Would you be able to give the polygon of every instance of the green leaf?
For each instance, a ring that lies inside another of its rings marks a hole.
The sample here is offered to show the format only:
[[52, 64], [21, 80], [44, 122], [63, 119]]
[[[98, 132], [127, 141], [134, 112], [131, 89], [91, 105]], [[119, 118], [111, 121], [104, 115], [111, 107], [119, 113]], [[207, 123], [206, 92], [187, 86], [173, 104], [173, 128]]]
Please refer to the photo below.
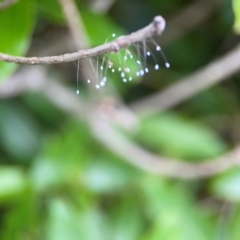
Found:
[[207, 240], [212, 239], [213, 233], [211, 224], [201, 211], [195, 206], [187, 193], [184, 189], [178, 188], [160, 179], [154, 178], [144, 178], [142, 185], [146, 203], [146, 209], [145, 210], [151, 223], [149, 228], [141, 239], [145, 240], [149, 239], [154, 240], [164, 239], [165, 240], [184, 240], [188, 239], [201, 240]]
[[133, 168], [126, 166], [115, 161], [114, 157], [112, 155], [112, 159], [108, 156], [103, 154], [101, 157], [105, 160], [99, 159], [87, 164], [81, 176], [81, 182], [89, 191], [97, 193], [106, 193], [117, 192], [122, 190], [126, 190], [126, 189], [131, 181], [136, 175], [136, 173]]
[[64, 240], [69, 239], [73, 240], [84, 239], [81, 233], [79, 223], [78, 223], [76, 214], [74, 210], [70, 205], [63, 201], [59, 199], [58, 199], [51, 201], [49, 205], [49, 212], [48, 223], [46, 228], [47, 232], [47, 238], [45, 239], [52, 240]]
[[31, 171], [31, 177], [34, 187], [38, 191], [43, 191], [62, 186], [65, 184], [73, 184], [80, 183], [80, 179], [79, 177], [83, 167], [83, 162], [89, 158], [85, 145], [87, 141], [88, 136], [86, 136], [87, 132], [83, 125], [76, 125], [69, 123], [66, 128], [62, 129], [61, 134], [57, 135], [53, 135], [46, 139], [44, 147], [37, 157], [33, 164]]
[[98, 209], [93, 206], [90, 206], [89, 208], [81, 212], [78, 219], [79, 220], [79, 224], [81, 227], [81, 231], [84, 237], [81, 239], [94, 240], [104, 240], [108, 239], [107, 236], [109, 235], [109, 231], [108, 227], [106, 223], [106, 219], [102, 212]]
[[6, 104], [0, 105], [0, 139], [4, 148], [10, 155], [14, 157], [20, 162], [25, 163], [30, 160], [33, 155], [35, 154], [39, 147], [40, 143], [40, 132], [37, 124], [29, 113], [18, 104], [12, 103], [14, 104]]
[[40, 220], [39, 216], [40, 214], [39, 207], [38, 203], [34, 201], [35, 197], [33, 197], [30, 191], [25, 191], [21, 196], [20, 200], [19, 197], [15, 197], [16, 202], [14, 202], [8, 210], [5, 218], [1, 223], [0, 239], [3, 240], [15, 239], [20, 240], [26, 240], [26, 235], [31, 234], [32, 239], [38, 239], [37, 235], [41, 234], [36, 230], [40, 225]]
[[[32, 0], [21, 0], [15, 4], [10, 7], [0, 11], [0, 52], [12, 55], [20, 56], [25, 54], [29, 46], [30, 38], [35, 20], [35, 6]], [[0, 82], [7, 78], [17, 68], [17, 64], [10, 63], [0, 62]]]
[[0, 167], [0, 201], [5, 200], [11, 197], [11, 198], [14, 197], [19, 194], [25, 189], [26, 185], [25, 179], [23, 173], [20, 169], [12, 167]]
[[138, 135], [137, 134], [137, 139], [144, 143], [151, 148], [156, 151], [161, 152], [168, 156], [185, 159], [198, 160], [202, 159], [215, 157], [225, 152], [227, 148], [223, 141], [222, 142], [215, 133], [202, 124], [194, 121], [188, 120], [176, 114], [168, 113], [159, 115], [148, 118], [142, 120], [142, 127]]
[[238, 0], [232, 0], [233, 9], [235, 17], [234, 25], [233, 27], [234, 31], [238, 34], [240, 34], [240, 1]]
[[103, 14], [91, 13], [93, 12], [81, 10], [81, 14], [82, 18], [83, 21], [92, 45], [99, 45], [104, 43], [107, 39], [109, 37], [108, 41], [112, 41], [114, 39], [111, 37], [113, 33], [115, 33], [117, 37], [126, 33], [126, 32], [111, 20], [107, 15]]
[[83, 210], [77, 209], [72, 205], [67, 202], [60, 199], [56, 199], [51, 201], [49, 205], [49, 216], [47, 226], [47, 239], [52, 240], [65, 240], [69, 239], [74, 240], [84, 239], [89, 240], [103, 240], [107, 239], [106, 236], [106, 232], [104, 224], [104, 219], [102, 215], [98, 210], [93, 208], [91, 209]]
[[66, 183], [78, 186], [83, 185], [88, 191], [98, 193], [106, 193], [120, 191], [126, 188], [131, 180], [136, 176], [137, 171], [132, 167], [123, 163], [115, 156], [100, 148], [98, 153], [95, 155], [93, 149], [96, 148], [94, 140], [91, 138], [89, 144], [89, 133], [85, 125], [69, 123], [62, 131], [60, 135], [53, 135], [47, 139], [44, 147], [37, 157], [32, 166], [31, 173], [31, 178], [35, 188], [38, 191], [43, 191], [58, 187], [64, 186]]
[[39, 120], [43, 120], [45, 122], [49, 124], [56, 125], [56, 122], [63, 118], [62, 114], [59, 109], [58, 109], [48, 100], [42, 95], [40, 93], [34, 92], [26, 92], [22, 97], [22, 99], [27, 106], [36, 116]]
[[[105, 14], [101, 14], [95, 13], [88, 11], [82, 6], [80, 6], [80, 15], [86, 29], [92, 45], [99, 45], [104, 43], [109, 36], [113, 33], [115, 33], [117, 37], [123, 34], [127, 33], [116, 24]], [[38, 8], [43, 15], [49, 19], [49, 20], [62, 25], [65, 21], [65, 17], [59, 4], [58, 0], [50, 0], [52, 1], [44, 0], [37, 0], [37, 4]], [[112, 38], [110, 36], [109, 42]]]
[[143, 221], [143, 216], [141, 216], [141, 215], [135, 200], [127, 198], [125, 198], [122, 204], [115, 204], [114, 212], [112, 216], [110, 224], [111, 230], [111, 239], [114, 240], [138, 240], [141, 235], [143, 230], [142, 230], [144, 222]]
[[225, 200], [240, 202], [240, 170], [236, 168], [224, 173], [212, 180], [211, 187], [211, 191], [217, 196]]
[[48, 18], [51, 21], [56, 24], [56, 23], [61, 25], [65, 23], [65, 17], [62, 11], [61, 7], [59, 3], [59, 1], [55, 0], [50, 0], [52, 1], [46, 0], [37, 0], [37, 6], [40, 13], [41, 14], [42, 14], [44, 18]]
[[228, 228], [228, 238], [225, 239], [232, 240], [239, 240], [240, 232], [240, 210], [239, 206], [236, 210], [235, 208], [233, 215], [232, 213], [232, 217], [228, 224], [229, 225]]

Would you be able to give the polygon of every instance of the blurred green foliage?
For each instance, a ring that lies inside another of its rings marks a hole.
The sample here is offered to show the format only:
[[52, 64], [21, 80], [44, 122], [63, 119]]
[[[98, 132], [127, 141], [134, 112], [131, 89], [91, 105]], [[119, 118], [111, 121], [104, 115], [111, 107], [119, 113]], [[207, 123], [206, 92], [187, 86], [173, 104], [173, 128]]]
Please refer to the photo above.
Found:
[[232, 0], [233, 4], [233, 8], [235, 15], [234, 29], [239, 35], [240, 33], [240, 1], [236, 0]]
[[[1, 11], [0, 18], [0, 51], [7, 54], [19, 56], [17, 55], [24, 55], [28, 49], [35, 21], [35, 11], [34, 2], [30, 0], [22, 0], [16, 4], [8, 8]], [[16, 69], [17, 65], [9, 63], [0, 62], [0, 82], [12, 73]]]
[[198, 160], [216, 157], [221, 154], [226, 150], [226, 145], [211, 130], [200, 124], [183, 118], [175, 114], [168, 113], [144, 119], [142, 122], [142, 127], [140, 131], [137, 135], [137, 139], [146, 144], [151, 148], [162, 153], [167, 156], [174, 157], [191, 160]]
[[[168, 179], [160, 176], [155, 176], [131, 166], [118, 156], [108, 150], [96, 141], [86, 123], [77, 121], [59, 110], [38, 93], [28, 92], [14, 98], [0, 101], [0, 240], [115, 240], [221, 240], [240, 240], [240, 174], [239, 169], [233, 169], [207, 180], [184, 181]], [[239, 76], [234, 76], [225, 83], [214, 87], [196, 96], [183, 105], [172, 111], [141, 119], [139, 129], [130, 137], [146, 148], [161, 155], [180, 159], [182, 161], [199, 162], [222, 155], [230, 149], [239, 140], [240, 128], [239, 100], [240, 94]], [[230, 1], [224, 1], [205, 22], [164, 49], [172, 66], [171, 70], [151, 71], [141, 84], [124, 84], [115, 82], [124, 99], [129, 102], [146, 95], [176, 81], [181, 76], [207, 63], [222, 53], [232, 48], [239, 40], [232, 32], [234, 15]], [[38, 0], [34, 3], [29, 0], [20, 0], [16, 4], [0, 12], [0, 51], [14, 55], [25, 55], [31, 41], [34, 49], [34, 41], [44, 41], [52, 31], [58, 31], [65, 26], [65, 20], [57, 1]], [[168, 19], [183, 7], [193, 2], [182, 0], [156, 0], [146, 1], [116, 1], [108, 13], [95, 13], [85, 1], [76, 1], [93, 46], [103, 43], [113, 32], [120, 35], [149, 23], [154, 15], [161, 14]], [[0, 62], [0, 81], [6, 80], [16, 69], [16, 65]], [[56, 67], [51, 73], [61, 71], [75, 83], [76, 68], [64, 67], [60, 69]], [[238, 0], [233, 0], [235, 19], [234, 29], [239, 31], [240, 4]], [[149, 62], [149, 69], [153, 69], [153, 63]], [[161, 62], [161, 58], [155, 57]]]

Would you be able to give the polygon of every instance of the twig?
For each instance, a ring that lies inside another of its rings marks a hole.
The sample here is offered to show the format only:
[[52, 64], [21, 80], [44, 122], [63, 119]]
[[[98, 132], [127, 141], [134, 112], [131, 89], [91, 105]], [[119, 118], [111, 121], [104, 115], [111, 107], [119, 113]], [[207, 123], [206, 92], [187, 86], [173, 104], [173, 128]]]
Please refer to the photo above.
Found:
[[117, 0], [92, 0], [94, 1], [90, 1], [90, 7], [92, 11], [103, 14], [104, 13], [106, 13], [112, 6], [115, 2]]
[[104, 54], [111, 52], [117, 52], [121, 49], [129, 46], [136, 42], [140, 42], [144, 39], [152, 36], [156, 34], [161, 35], [165, 28], [165, 20], [160, 16], [156, 16], [153, 20], [153, 22], [147, 26], [142, 29], [130, 34], [126, 36], [122, 36], [113, 41], [96, 47], [91, 49], [85, 50], [81, 50], [77, 52], [56, 56], [44, 57], [17, 57], [2, 53], [0, 53], [0, 60], [8, 62], [11, 62], [23, 64], [30, 64], [32, 65], [39, 64], [43, 65], [70, 62], [85, 58], [92, 57]]
[[[239, 146], [227, 154], [215, 159], [206, 160], [202, 163], [187, 163], [180, 160], [164, 158], [149, 152], [128, 139], [113, 127], [109, 121], [104, 121], [99, 114], [97, 114], [90, 110], [84, 112], [83, 109], [87, 108], [80, 107], [78, 97], [69, 90], [56, 81], [51, 81], [41, 93], [48, 97], [51, 102], [62, 110], [82, 120], [84, 118], [91, 128], [95, 138], [107, 148], [120, 156], [129, 163], [144, 170], [152, 173], [169, 177], [185, 179], [194, 179], [210, 177], [225, 171], [235, 166], [240, 166], [240, 146]], [[57, 96], [55, 93], [57, 88]]]
[[0, 2], [0, 10], [2, 10], [9, 7], [14, 4], [18, 2], [18, 0], [5, 0], [2, 2]]
[[135, 112], [146, 114], [151, 114], [168, 109], [177, 105], [209, 87], [226, 79], [240, 70], [240, 44], [229, 53], [228, 53], [223, 57], [211, 63], [210, 64], [187, 77], [180, 80], [176, 83], [159, 93], [154, 94], [131, 104], [131, 109]]
[[59, 0], [60, 3], [64, 12], [69, 28], [75, 42], [75, 44], [78, 48], [79, 49], [89, 48], [90, 46], [90, 42], [87, 36], [87, 34], [83, 23], [79, 11], [77, 11], [77, 7], [74, 1], [72, 0]]
[[31, 90], [35, 91], [42, 88], [44, 86], [46, 86], [45, 79], [48, 79], [47, 74], [47, 69], [42, 67], [36, 66], [32, 66], [28, 68], [23, 68], [19, 70], [16, 74], [12, 75], [8, 80], [0, 85], [0, 99], [12, 98], [21, 94], [24, 92]]
[[[239, 146], [227, 154], [215, 159], [210, 159], [200, 163], [188, 163], [180, 160], [161, 157], [149, 152], [136, 144], [120, 133], [112, 126], [110, 121], [106, 121], [101, 117], [101, 113], [97, 112], [90, 108], [81, 96], [74, 94], [72, 90], [68, 89], [55, 79], [49, 79], [51, 78], [43, 68], [39, 66], [35, 66], [28, 69], [23, 69], [13, 76], [14, 84], [18, 84], [13, 89], [11, 82], [13, 81], [7, 81], [5, 87], [4, 85], [0, 86], [0, 96], [5, 97], [15, 96], [21, 92], [15, 90], [19, 88], [21, 91], [35, 90], [47, 97], [53, 104], [63, 111], [75, 117], [88, 123], [96, 139], [107, 148], [120, 156], [129, 163], [146, 171], [156, 174], [174, 178], [187, 179], [196, 179], [210, 177], [225, 171], [235, 166], [240, 166], [240, 146]], [[37, 85], [32, 85], [32, 75], [37, 76]], [[21, 89], [18, 86], [25, 86]]]
[[109, 123], [105, 122], [98, 118], [91, 118], [91, 126], [93, 130], [95, 138], [97, 138], [104, 146], [120, 156], [124, 159], [129, 163], [151, 173], [165, 176], [174, 178], [187, 179], [196, 179], [209, 177], [218, 174], [227, 170], [235, 166], [240, 166], [240, 146], [239, 146], [227, 154], [215, 159], [204, 160], [204, 163], [198, 163], [194, 164], [185, 162], [177, 159], [170, 159], [158, 156], [154, 154], [147, 151], [125, 137], [115, 130]]

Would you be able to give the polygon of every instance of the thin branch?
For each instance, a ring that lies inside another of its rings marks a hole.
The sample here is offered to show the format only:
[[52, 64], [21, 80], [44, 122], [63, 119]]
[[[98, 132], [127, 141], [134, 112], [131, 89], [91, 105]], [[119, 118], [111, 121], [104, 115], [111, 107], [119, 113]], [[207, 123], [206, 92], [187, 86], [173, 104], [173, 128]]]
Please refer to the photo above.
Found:
[[154, 35], [161, 35], [165, 28], [165, 20], [160, 16], [156, 16], [150, 24], [142, 29], [128, 35], [120, 37], [113, 41], [96, 47], [91, 49], [85, 50], [81, 50], [77, 52], [56, 56], [44, 57], [17, 57], [2, 53], [0, 53], [0, 60], [8, 62], [33, 65], [38, 64], [44, 65], [51, 64], [55, 64], [75, 61], [80, 59], [92, 57], [104, 54], [111, 52], [118, 52], [121, 48], [125, 48], [133, 44], [133, 43], [140, 42], [144, 39], [150, 37]]
[[87, 35], [83, 22], [81, 18], [80, 13], [77, 9], [77, 7], [74, 1], [72, 0], [59, 0], [59, 4], [60, 3], [64, 13], [67, 20], [68, 25], [71, 33], [75, 42], [75, 44], [78, 48], [79, 49], [89, 48], [90, 46], [90, 42]]
[[0, 2], [0, 10], [2, 10], [11, 6], [18, 2], [18, 0], [5, 0], [2, 2]]
[[[86, 122], [92, 130], [94, 137], [107, 148], [120, 156], [126, 161], [132, 165], [151, 173], [168, 177], [184, 179], [196, 179], [210, 177], [226, 171], [231, 168], [236, 166], [240, 167], [240, 145], [228, 153], [218, 158], [212, 159], [207, 159], [200, 163], [189, 163], [182, 160], [165, 158], [154, 154], [144, 149], [129, 139], [114, 128], [110, 121], [105, 121], [102, 117], [101, 111], [95, 111], [91, 109], [81, 96], [75, 94], [72, 90], [68, 89], [55, 79], [49, 81], [52, 76], [50, 77], [45, 69], [39, 66], [35, 66], [28, 69], [23, 69], [16, 74], [13, 79], [6, 82], [5, 85], [0, 86], [0, 96], [5, 97], [11, 97], [26, 91], [33, 90], [37, 91], [42, 94], [58, 108], [70, 115]], [[32, 78], [33, 75], [37, 76], [37, 83], [33, 85]], [[11, 86], [15, 83], [15, 87]]]
[[[129, 163], [146, 171], [156, 174], [174, 178], [191, 179], [206, 178], [223, 172], [235, 166], [240, 166], [240, 146], [239, 146], [227, 154], [215, 159], [208, 159], [201, 163], [189, 163], [176, 159], [171, 159], [158, 156], [142, 148], [117, 131], [111, 124], [111, 122], [103, 120], [100, 114], [89, 110], [84, 112], [83, 109], [87, 109], [81, 106], [76, 95], [56, 81], [50, 81], [50, 85], [48, 84], [41, 93], [45, 95], [51, 102], [62, 110], [82, 120], [84, 118], [91, 128], [95, 138], [107, 148], [120, 156]], [[56, 95], [56, 91], [59, 93]]]
[[[36, 66], [32, 66], [28, 68], [23, 68], [18, 71], [17, 72], [17, 73], [12, 75], [9, 79], [0, 85], [0, 99], [12, 98], [21, 94], [24, 92], [29, 91], [31, 90], [36, 91], [44, 86], [46, 86], [45, 80], [47, 79], [47, 69], [42, 67]], [[34, 79], [34, 81], [31, 80]]]
[[92, 11], [102, 14], [107, 12], [112, 6], [116, 1], [117, 0], [93, 0], [92, 2], [91, 0], [89, 4]]
[[174, 178], [187, 179], [196, 179], [209, 177], [218, 174], [227, 170], [235, 166], [240, 166], [240, 146], [239, 146], [230, 152], [218, 158], [212, 159], [207, 159], [200, 163], [188, 163], [182, 160], [165, 158], [154, 154], [144, 149], [128, 139], [113, 128], [110, 123], [103, 121], [95, 116], [92, 120], [91, 125], [94, 135], [104, 146], [120, 156], [129, 163], [145, 171], [150, 172], [154, 174], [161, 175]]
[[[89, 38], [85, 29], [84, 23], [83, 22], [81, 16], [80, 10], [78, 10], [77, 6], [74, 0], [58, 0], [61, 6], [66, 18], [69, 29], [75, 44], [75, 49], [86, 49], [90, 47], [90, 43]], [[78, 64], [80, 64], [80, 68], [84, 70], [85, 76], [89, 79], [94, 79], [94, 75], [89, 66], [87, 61], [78, 61]], [[93, 84], [87, 84], [88, 88], [91, 91], [88, 93], [91, 93], [92, 85]]]
[[171, 108], [192, 97], [198, 93], [226, 79], [240, 70], [240, 45], [239, 45], [224, 56], [201, 69], [185, 78], [184, 78], [161, 92], [152, 95], [142, 99], [130, 105], [131, 109], [135, 112], [142, 113], [147, 115], [151, 114]]
[[[74, 0], [58, 0], [65, 15], [72, 39], [74, 40], [74, 49], [86, 49], [90, 47], [90, 42], [83, 22], [80, 13]], [[78, 59], [78, 63], [84, 71], [85, 72], [85, 76], [89, 79], [93, 79], [94, 78], [93, 73], [89, 68], [86, 61], [79, 61]], [[88, 85], [88, 88], [91, 89], [91, 85]]]

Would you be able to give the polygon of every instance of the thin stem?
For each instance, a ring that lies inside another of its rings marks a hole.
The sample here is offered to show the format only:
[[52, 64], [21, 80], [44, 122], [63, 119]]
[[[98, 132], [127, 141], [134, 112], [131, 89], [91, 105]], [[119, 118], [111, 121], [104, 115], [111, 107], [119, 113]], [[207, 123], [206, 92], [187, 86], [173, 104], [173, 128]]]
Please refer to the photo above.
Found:
[[80, 59], [93, 57], [105, 54], [111, 52], [118, 52], [122, 48], [126, 48], [134, 43], [143, 41], [146, 38], [150, 37], [154, 35], [161, 35], [165, 28], [165, 20], [160, 16], [156, 16], [151, 23], [147, 26], [135, 32], [128, 35], [119, 37], [111, 42], [101, 45], [91, 49], [85, 50], [81, 50], [77, 52], [64, 54], [63, 55], [46, 57], [19, 57], [8, 55], [9, 54], [0, 53], [0, 60], [8, 62], [19, 63], [19, 64], [42, 65], [56, 64], [70, 62], [75, 61]]

